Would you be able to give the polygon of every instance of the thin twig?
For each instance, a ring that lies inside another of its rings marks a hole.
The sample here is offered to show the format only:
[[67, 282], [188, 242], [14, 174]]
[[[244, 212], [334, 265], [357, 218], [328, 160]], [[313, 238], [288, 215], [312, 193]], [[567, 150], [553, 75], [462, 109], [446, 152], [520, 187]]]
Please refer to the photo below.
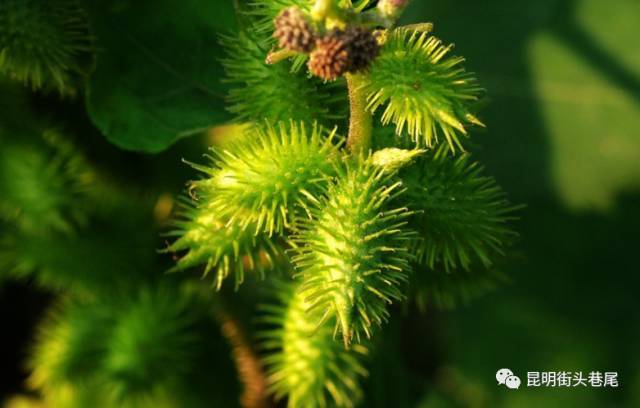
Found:
[[240, 399], [241, 404], [243, 408], [271, 408], [271, 402], [267, 395], [267, 381], [259, 359], [257, 355], [251, 346], [239, 321], [229, 312], [219, 302], [215, 312], [215, 317], [219, 321], [222, 333], [230, 345], [232, 350], [232, 357], [236, 366], [239, 377], [244, 389]]

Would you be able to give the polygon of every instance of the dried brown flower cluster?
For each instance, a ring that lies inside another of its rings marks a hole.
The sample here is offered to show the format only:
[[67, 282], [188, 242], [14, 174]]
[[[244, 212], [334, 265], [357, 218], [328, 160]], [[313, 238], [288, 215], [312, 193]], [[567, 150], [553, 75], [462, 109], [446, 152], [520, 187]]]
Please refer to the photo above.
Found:
[[371, 63], [378, 55], [380, 47], [375, 36], [372, 31], [363, 27], [350, 27], [344, 30], [340, 29], [334, 29], [321, 36], [316, 33], [302, 11], [296, 7], [290, 7], [282, 11], [274, 21], [275, 27], [274, 36], [277, 40], [280, 47], [284, 49], [302, 53], [310, 54], [308, 66], [311, 73], [325, 80], [333, 80], [347, 73], [359, 72], [368, 68]]
[[281, 48], [303, 53], [308, 53], [312, 51], [315, 45], [316, 38], [315, 34], [305, 16], [303, 12], [298, 7], [290, 7], [283, 10], [274, 20], [275, 30], [273, 35]]
[[366, 69], [377, 56], [379, 52], [379, 46], [375, 37], [372, 32], [364, 28], [358, 27], [353, 27], [346, 30], [333, 30], [324, 37], [316, 41], [316, 49], [311, 53], [309, 64], [310, 71], [315, 75], [321, 78], [329, 80], [335, 79], [347, 72], [358, 72]]

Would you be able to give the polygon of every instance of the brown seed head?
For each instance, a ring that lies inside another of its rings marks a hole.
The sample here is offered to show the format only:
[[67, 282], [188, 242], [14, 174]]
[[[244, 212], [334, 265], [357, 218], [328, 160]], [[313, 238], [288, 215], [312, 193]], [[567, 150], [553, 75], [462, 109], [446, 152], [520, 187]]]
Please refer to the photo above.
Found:
[[351, 72], [358, 72], [367, 69], [379, 53], [380, 47], [375, 36], [370, 30], [360, 27], [353, 27], [347, 29], [344, 34], [344, 40], [348, 47], [350, 61], [348, 71]]
[[345, 43], [344, 32], [336, 29], [331, 31], [322, 38], [316, 41], [316, 48], [311, 54], [309, 62], [309, 68], [311, 73], [326, 80], [334, 80], [348, 71], [350, 64], [349, 52], [347, 44]]
[[309, 61], [309, 68], [312, 74], [324, 79], [335, 79], [345, 73], [350, 72], [354, 73], [367, 69], [379, 53], [380, 47], [373, 33], [365, 28], [359, 27], [351, 27], [344, 30], [334, 29], [328, 33], [322, 38], [317, 40], [315, 50], [311, 53], [311, 57]]
[[315, 35], [303, 12], [298, 7], [290, 7], [281, 11], [274, 21], [275, 29], [273, 36], [278, 42], [278, 46], [285, 49], [303, 53], [310, 53], [315, 44]]

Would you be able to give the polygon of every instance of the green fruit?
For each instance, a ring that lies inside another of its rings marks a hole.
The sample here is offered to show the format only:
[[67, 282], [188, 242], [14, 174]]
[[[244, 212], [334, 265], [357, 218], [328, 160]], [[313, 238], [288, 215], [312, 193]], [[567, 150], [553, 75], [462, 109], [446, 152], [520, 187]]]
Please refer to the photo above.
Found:
[[205, 265], [205, 275], [211, 272], [215, 272], [214, 285], [216, 289], [220, 289], [224, 280], [233, 272], [235, 285], [236, 289], [245, 280], [245, 269], [255, 270], [264, 278], [264, 271], [273, 267], [277, 259], [283, 256], [282, 249], [269, 237], [265, 233], [255, 234], [255, 227], [243, 227], [235, 223], [229, 223], [217, 216], [215, 210], [205, 205], [195, 207], [191, 204], [186, 204], [182, 219], [175, 222], [176, 229], [167, 235], [179, 237], [164, 252], [181, 253], [172, 271], [185, 269], [199, 265]]
[[502, 256], [505, 248], [518, 236], [508, 224], [516, 218], [515, 213], [519, 207], [513, 205], [507, 200], [506, 195], [493, 178], [484, 175], [482, 166], [472, 161], [467, 154], [454, 157], [446, 154], [446, 150], [443, 146], [438, 152], [429, 152], [418, 158], [416, 162], [402, 169], [400, 177], [407, 190], [403, 198], [408, 206], [415, 211], [410, 224], [419, 233], [419, 240], [414, 241], [411, 249], [418, 263], [432, 269], [443, 269], [447, 272], [459, 267], [467, 271], [474, 265], [489, 268], [495, 259]]
[[288, 125], [281, 123], [276, 127], [254, 127], [245, 135], [219, 148], [213, 148], [213, 167], [195, 166], [208, 176], [192, 184], [197, 194], [207, 195], [199, 200], [218, 218], [236, 222], [244, 228], [252, 228], [256, 233], [265, 231], [270, 235], [283, 232], [300, 210], [306, 209], [334, 172], [333, 162], [339, 155], [339, 145], [335, 143], [335, 131], [325, 136], [323, 129], [315, 125], [309, 130], [302, 124], [292, 123]]
[[410, 214], [406, 207], [395, 206], [395, 198], [402, 192], [401, 183], [393, 181], [391, 173], [373, 165], [370, 160], [362, 160], [347, 163], [341, 168], [336, 182], [328, 187], [325, 197], [312, 210], [312, 219], [300, 221], [301, 232], [292, 240], [297, 252], [293, 259], [302, 280], [302, 287], [311, 309], [324, 311], [320, 320], [335, 320], [336, 330], [341, 332], [346, 346], [355, 338], [360, 341], [361, 333], [370, 338], [373, 327], [382, 324], [388, 317], [387, 305], [403, 298], [400, 285], [407, 280], [409, 269], [407, 247], [413, 235], [407, 228], [407, 218]]
[[91, 67], [93, 58], [93, 47], [86, 14], [77, 0], [1, 0], [0, 5], [0, 72], [37, 90], [54, 90], [63, 95], [73, 94], [81, 84], [84, 77]]
[[466, 125], [470, 124], [483, 125], [471, 112], [472, 104], [477, 101], [482, 90], [478, 85], [474, 75], [465, 71], [461, 66], [465, 58], [448, 55], [452, 46], [446, 46], [438, 39], [427, 33], [398, 28], [388, 33], [379, 57], [372, 63], [366, 88], [368, 96], [368, 109], [374, 112], [383, 107], [381, 121], [385, 125], [391, 122], [396, 125], [396, 134], [401, 135], [406, 131], [418, 146], [431, 147], [442, 141], [447, 143], [452, 150], [462, 149], [459, 135], [467, 135]]
[[53, 131], [44, 131], [42, 136], [24, 135], [17, 136], [9, 135], [10, 140], [3, 140], [4, 136], [0, 130], [0, 220], [4, 219], [17, 225], [22, 231], [39, 232], [55, 230], [67, 233], [83, 222], [86, 217], [83, 205], [86, 200], [86, 192], [93, 181], [94, 175], [82, 156], [76, 151], [75, 147]]
[[328, 325], [317, 326], [317, 313], [307, 313], [309, 305], [305, 300], [305, 296], [294, 284], [287, 282], [278, 282], [275, 287], [280, 303], [263, 307], [267, 313], [263, 318], [271, 327], [262, 331], [263, 347], [270, 353], [264, 358], [271, 390], [277, 399], [287, 397], [288, 407], [353, 407], [363, 395], [358, 380], [368, 374], [362, 364], [363, 357], [368, 351], [364, 345], [355, 345], [348, 351], [334, 339], [333, 329]]

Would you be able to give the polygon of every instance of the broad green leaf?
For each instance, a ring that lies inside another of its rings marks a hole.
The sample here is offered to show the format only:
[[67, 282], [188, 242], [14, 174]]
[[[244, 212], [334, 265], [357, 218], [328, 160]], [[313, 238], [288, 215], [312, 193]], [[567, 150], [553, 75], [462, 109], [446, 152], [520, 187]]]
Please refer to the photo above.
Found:
[[124, 149], [148, 152], [160, 152], [179, 139], [199, 132], [213, 125], [226, 121], [229, 117], [224, 108], [224, 88], [222, 83], [221, 48], [218, 42], [218, 34], [231, 29], [236, 24], [232, 0], [214, 1], [184, 0], [177, 2], [170, 0], [146, 1], [122, 0], [118, 1], [95, 1], [89, 7], [90, 18], [97, 41], [97, 62], [96, 69], [89, 81], [86, 104], [91, 119], [108, 140]]
[[553, 187], [564, 204], [573, 209], [592, 209], [604, 211], [612, 208], [621, 192], [636, 189], [640, 186], [640, 146], [638, 142], [640, 104], [632, 89], [628, 89], [612, 81], [612, 77], [584, 59], [584, 55], [569, 47], [564, 39], [545, 33], [540, 33], [532, 39], [530, 49], [532, 74], [536, 81], [535, 95], [539, 100], [541, 113], [550, 134], [548, 142], [550, 163], [549, 171]]

